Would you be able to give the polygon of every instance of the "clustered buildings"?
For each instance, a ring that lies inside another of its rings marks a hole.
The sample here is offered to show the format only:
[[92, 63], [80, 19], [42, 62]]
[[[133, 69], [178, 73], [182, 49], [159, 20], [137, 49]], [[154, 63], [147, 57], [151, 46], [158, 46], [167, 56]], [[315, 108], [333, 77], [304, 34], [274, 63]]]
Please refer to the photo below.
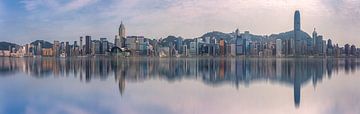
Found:
[[37, 44], [27, 44], [18, 48], [13, 47], [9, 47], [9, 50], [0, 50], [0, 56], [25, 57], [36, 57], [40, 56], [53, 57], [78, 57], [101, 56], [112, 56], [119, 57], [142, 56], [171, 57], [193, 57], [204, 56], [227, 57], [243, 56], [246, 57], [360, 57], [360, 50], [354, 45], [347, 44], [341, 48], [338, 44], [333, 44], [331, 39], [326, 40], [314, 30], [311, 37], [301, 30], [300, 12], [296, 10], [294, 17], [294, 29], [288, 33], [289, 35], [284, 38], [277, 37], [273, 38], [265, 35], [262, 40], [253, 40], [251, 35], [248, 30], [241, 34], [238, 29], [231, 34], [233, 39], [227, 40], [222, 38], [210, 37], [203, 37], [191, 39], [176, 38], [175, 40], [158, 39], [158, 40], [146, 38], [143, 36], [126, 36], [126, 31], [123, 23], [120, 24], [119, 30], [119, 34], [115, 36], [114, 42], [110, 42], [107, 38], [100, 38], [99, 40], [95, 40], [90, 36], [80, 37], [79, 42], [74, 41], [72, 45], [68, 42], [54, 41], [52, 48], [43, 48], [43, 44], [41, 41]]

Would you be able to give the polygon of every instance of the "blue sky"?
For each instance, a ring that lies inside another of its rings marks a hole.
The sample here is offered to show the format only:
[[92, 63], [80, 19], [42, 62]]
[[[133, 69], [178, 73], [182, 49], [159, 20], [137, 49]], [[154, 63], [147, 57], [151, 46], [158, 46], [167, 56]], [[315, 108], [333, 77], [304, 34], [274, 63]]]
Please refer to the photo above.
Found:
[[252, 0], [148, 0], [0, 0], [0, 37], [1, 41], [8, 41], [23, 44], [37, 39], [41, 39], [50, 41], [57, 40], [63, 41], [70, 40], [78, 40], [79, 36], [90, 35], [96, 38], [105, 37], [112, 41], [117, 32], [117, 28], [122, 20], [127, 28], [127, 35], [143, 35], [150, 38], [158, 38], [170, 35], [182, 36], [186, 38], [191, 38], [200, 36], [204, 33], [210, 31], [215, 31], [230, 32], [238, 28], [242, 31], [249, 30], [251, 33], [263, 35], [288, 31], [292, 29], [294, 11], [298, 9], [301, 11], [302, 25], [302, 29], [310, 34], [315, 26], [318, 32], [323, 35], [326, 39], [330, 38], [341, 45], [350, 42], [357, 45], [360, 45], [359, 35], [360, 31], [360, 1], [354, 0]]

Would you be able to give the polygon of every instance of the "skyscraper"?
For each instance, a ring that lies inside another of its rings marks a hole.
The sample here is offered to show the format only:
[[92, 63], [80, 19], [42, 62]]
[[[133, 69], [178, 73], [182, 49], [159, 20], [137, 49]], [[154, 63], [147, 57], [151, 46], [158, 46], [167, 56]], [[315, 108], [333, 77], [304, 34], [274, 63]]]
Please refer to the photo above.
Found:
[[312, 34], [313, 42], [313, 47], [316, 47], [316, 41], [317, 35], [316, 28], [314, 28], [314, 30]]
[[281, 57], [282, 55], [282, 40], [281, 39], [277, 39], [276, 42], [276, 57]]
[[60, 55], [60, 42], [58, 41], [54, 41], [53, 50], [54, 54], [52, 54], [56, 57], [59, 57]]
[[294, 16], [294, 30], [297, 31], [301, 31], [301, 24], [300, 15], [300, 11], [298, 10], [296, 10]]
[[[119, 27], [119, 33], [118, 37], [115, 37], [115, 44], [116, 46], [121, 48], [122, 46], [123, 48], [124, 40], [126, 38], [125, 31], [126, 33], [125, 28], [125, 27], [123, 23], [121, 22], [120, 26]], [[117, 38], [119, 39], [116, 39]]]
[[66, 57], [70, 57], [71, 55], [70, 50], [71, 50], [69, 42], [65, 42], [65, 53]]
[[85, 50], [85, 54], [88, 55], [92, 54], [91, 53], [91, 44], [92, 46], [91, 36], [87, 36], [85, 37], [86, 39]]
[[83, 37], [81, 35], [80, 39], [79, 50], [79, 54], [82, 55], [83, 53]]
[[301, 26], [300, 15], [300, 11], [298, 10], [296, 10], [294, 16], [294, 36], [295, 40], [294, 38], [295, 44], [295, 51], [294, 55], [299, 55], [303, 53], [301, 50], [302, 50], [301, 45], [301, 35], [300, 37], [301, 30]]

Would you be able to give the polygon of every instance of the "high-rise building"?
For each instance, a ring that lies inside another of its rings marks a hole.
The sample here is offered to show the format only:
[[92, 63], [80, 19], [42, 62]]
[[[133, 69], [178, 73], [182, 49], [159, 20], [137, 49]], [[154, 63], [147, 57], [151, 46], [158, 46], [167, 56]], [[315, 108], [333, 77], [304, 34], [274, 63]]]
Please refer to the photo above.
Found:
[[323, 44], [323, 37], [324, 36], [320, 35], [318, 37], [317, 35], [316, 42], [316, 53], [319, 54], [323, 54], [323, 47], [324, 49]]
[[53, 53], [54, 57], [59, 57], [61, 53], [60, 46], [60, 42], [58, 41], [54, 41], [53, 48], [54, 55]]
[[71, 50], [71, 55], [74, 56], [78, 56], [79, 54], [79, 47], [76, 40], [75, 42], [74, 40], [74, 43]]
[[70, 51], [71, 49], [68, 41], [67, 43], [66, 41], [65, 46], [65, 53], [66, 57], [70, 57], [71, 55]]
[[108, 47], [108, 43], [107, 38], [100, 38], [100, 52], [101, 54], [105, 54], [109, 49]]
[[225, 56], [226, 54], [226, 46], [224, 38], [223, 40], [222, 38], [219, 42], [220, 52], [220, 56]]
[[189, 51], [190, 55], [195, 56], [199, 55], [198, 54], [198, 48], [197, 43], [195, 40], [194, 42], [190, 42], [190, 46], [189, 49], [190, 47]]
[[332, 40], [330, 39], [328, 39], [327, 44], [327, 48], [333, 48]]
[[351, 55], [350, 54], [350, 46], [351, 45], [347, 44], [343, 47], [346, 49], [344, 49], [346, 57], [347, 56]]
[[282, 55], [282, 46], [283, 48], [282, 44], [282, 40], [281, 39], [277, 39], [276, 42], [276, 57], [281, 57]]
[[86, 40], [85, 47], [85, 53], [86, 55], [90, 55], [92, 52], [91, 53], [92, 47], [92, 45], [91, 36], [86, 36], [85, 39]]
[[322, 43], [322, 51], [323, 55], [324, 55], [328, 54], [326, 53], [327, 49], [326, 46], [327, 48], [326, 41], [327, 40], [323, 40]]
[[301, 24], [300, 15], [300, 11], [298, 10], [296, 10], [294, 16], [294, 30], [297, 31], [301, 31]]
[[126, 30], [124, 25], [121, 21], [121, 23], [119, 27], [119, 32], [118, 37], [115, 37], [115, 44], [116, 46], [121, 48], [124, 47], [124, 41], [126, 37]]
[[312, 42], [312, 46], [313, 50], [312, 50], [315, 54], [316, 52], [316, 47], [317, 35], [316, 28], [314, 28], [314, 30], [312, 34], [312, 39], [313, 37]]
[[301, 32], [301, 26], [300, 15], [300, 11], [298, 10], [296, 10], [294, 16], [294, 35], [295, 47], [295, 51], [294, 55], [299, 55], [303, 53], [302, 50], [301, 45], [302, 43], [300, 34]]
[[236, 46], [236, 55], [245, 55], [245, 54], [246, 46], [245, 48], [246, 39], [245, 39], [241, 37], [243, 36], [237, 35], [235, 40]]
[[83, 46], [83, 37], [81, 35], [80, 39], [79, 50], [79, 54], [82, 55], [83, 55], [83, 51], [84, 53], [83, 49], [84, 51]]
[[350, 48], [350, 54], [354, 56], [358, 55], [356, 54], [356, 50], [357, 50], [355, 45], [352, 45]]

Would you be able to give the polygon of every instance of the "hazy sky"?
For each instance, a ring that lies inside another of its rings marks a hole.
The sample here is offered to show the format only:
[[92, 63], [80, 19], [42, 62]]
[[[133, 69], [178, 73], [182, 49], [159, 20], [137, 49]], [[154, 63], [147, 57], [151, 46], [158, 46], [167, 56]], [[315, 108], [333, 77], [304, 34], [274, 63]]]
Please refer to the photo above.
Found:
[[24, 43], [38, 39], [48, 40], [52, 42], [54, 39], [62, 41], [71, 40], [69, 41], [78, 40], [79, 36], [89, 35], [97, 39], [101, 37], [105, 37], [112, 41], [117, 32], [118, 26], [122, 20], [127, 28], [127, 35], [143, 35], [150, 38], [156, 38], [165, 37], [169, 35], [183, 36], [185, 38], [200, 37], [204, 32], [214, 31], [231, 32], [238, 28], [242, 31], [248, 30], [252, 33], [262, 35], [284, 32], [293, 29], [293, 19], [294, 11], [298, 9], [301, 11], [301, 17], [302, 29], [310, 34], [315, 26], [319, 34], [324, 35], [325, 39], [331, 38], [333, 41], [342, 45], [346, 43], [352, 43], [360, 46], [360, 40], [358, 40], [360, 31], [360, 0], [0, 0], [0, 37], [1, 41], [7, 41], [19, 43]]

